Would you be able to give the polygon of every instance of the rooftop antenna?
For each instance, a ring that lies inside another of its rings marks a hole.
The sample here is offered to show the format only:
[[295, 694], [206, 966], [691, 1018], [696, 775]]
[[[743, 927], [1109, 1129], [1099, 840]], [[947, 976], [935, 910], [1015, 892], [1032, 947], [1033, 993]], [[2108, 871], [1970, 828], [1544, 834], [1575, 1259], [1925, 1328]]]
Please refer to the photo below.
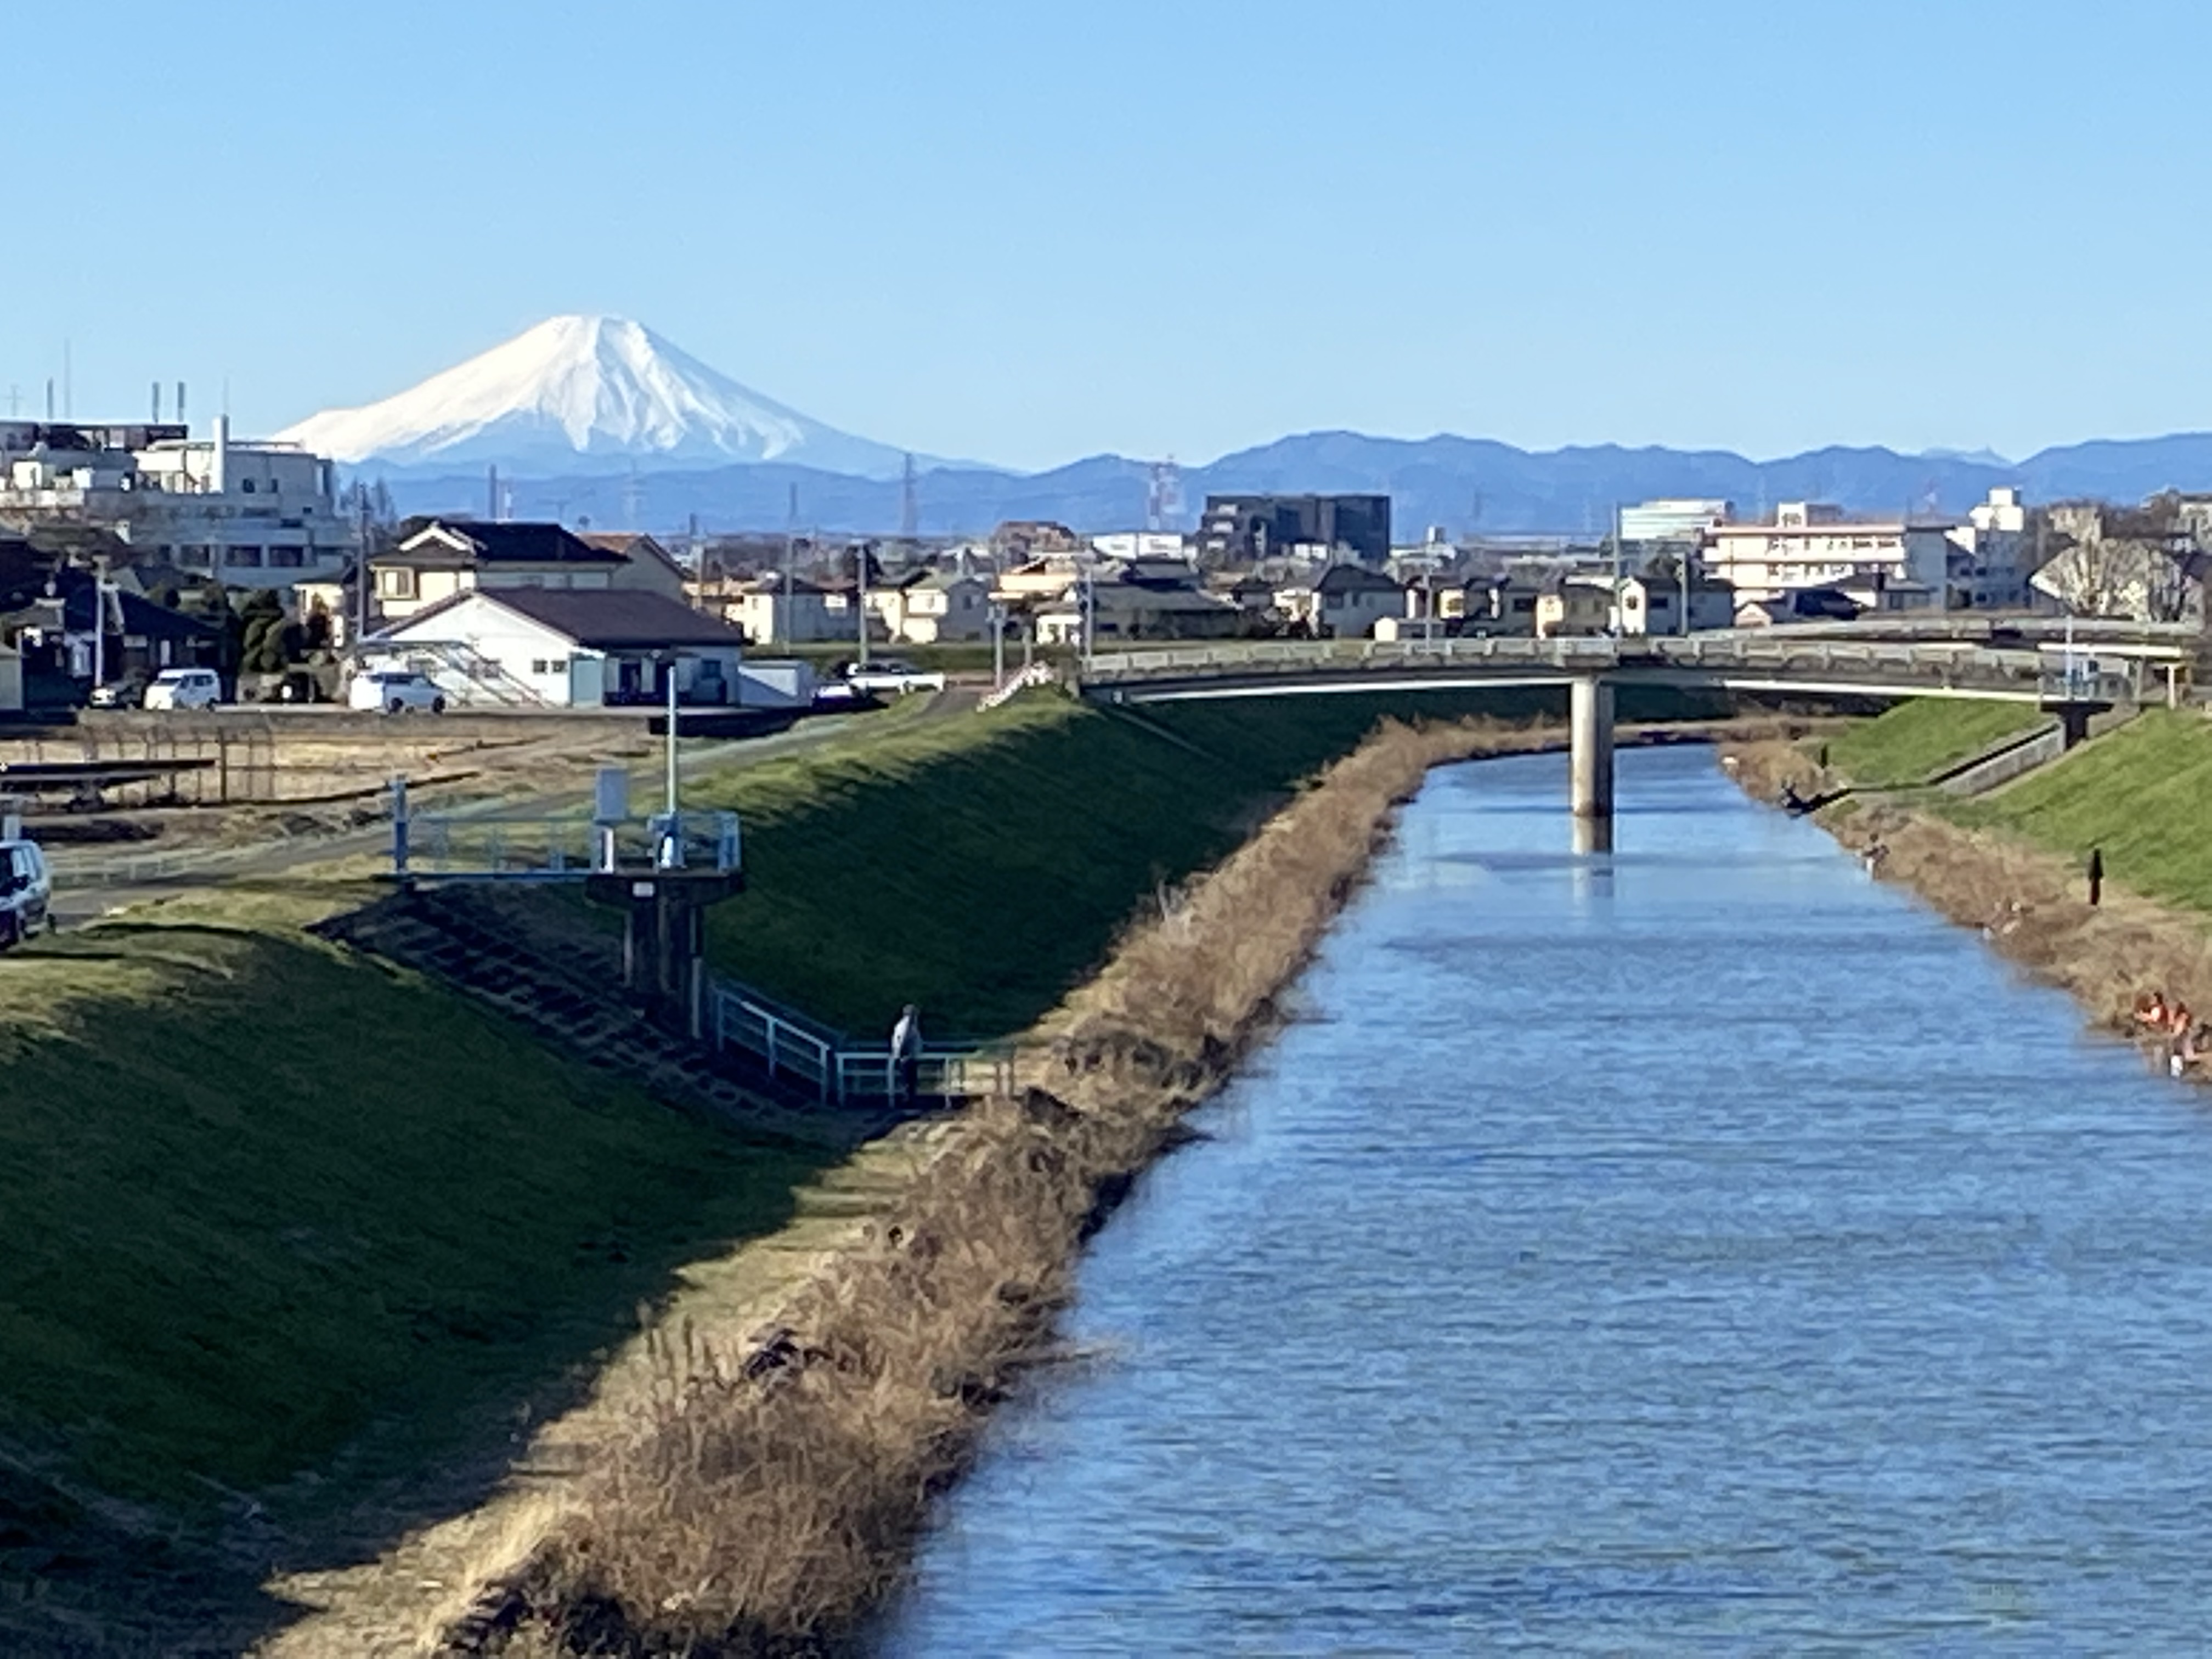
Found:
[[181, 426], [187, 424], [186, 406], [186, 383], [180, 379], [176, 384], [175, 407], [175, 416], [177, 423]]
[[55, 380], [50, 375], [46, 381], [46, 418], [50, 424], [56, 418], [55, 397]]
[[912, 453], [904, 455], [901, 491], [900, 538], [909, 555], [917, 538], [919, 517], [915, 461]]
[[161, 423], [161, 383], [156, 379], [151, 385], [151, 422], [157, 426]]

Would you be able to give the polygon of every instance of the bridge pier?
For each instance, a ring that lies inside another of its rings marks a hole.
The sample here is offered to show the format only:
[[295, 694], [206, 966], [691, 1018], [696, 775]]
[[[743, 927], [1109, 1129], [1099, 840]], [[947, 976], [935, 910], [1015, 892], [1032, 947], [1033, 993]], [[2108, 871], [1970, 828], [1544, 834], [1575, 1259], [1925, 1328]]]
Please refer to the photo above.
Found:
[[1571, 812], [1577, 819], [1610, 824], [1613, 813], [1613, 769], [1614, 689], [1610, 682], [1595, 674], [1577, 677], [1571, 682], [1570, 698]]

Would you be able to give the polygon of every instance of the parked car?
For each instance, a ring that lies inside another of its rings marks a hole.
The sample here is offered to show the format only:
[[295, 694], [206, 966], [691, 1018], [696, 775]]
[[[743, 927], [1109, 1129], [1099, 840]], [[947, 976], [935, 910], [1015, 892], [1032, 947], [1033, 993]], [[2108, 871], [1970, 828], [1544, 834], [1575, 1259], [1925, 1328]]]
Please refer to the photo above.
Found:
[[95, 686], [89, 692], [88, 701], [91, 707], [101, 708], [125, 708], [142, 706], [150, 682], [143, 673], [134, 671], [108, 683]]
[[857, 663], [848, 664], [844, 670], [844, 681], [854, 692], [903, 695], [915, 691], [944, 690], [946, 681], [943, 672], [923, 672], [902, 659], [890, 658], [878, 659], [864, 665]]
[[441, 690], [423, 674], [410, 671], [375, 670], [356, 674], [349, 688], [348, 707], [360, 710], [378, 710], [393, 715], [411, 712], [444, 713], [447, 702]]
[[219, 675], [210, 668], [178, 668], [161, 671], [146, 689], [142, 706], [149, 710], [186, 710], [214, 708], [221, 700], [222, 685]]
[[0, 950], [12, 946], [41, 928], [51, 932], [56, 924], [50, 910], [52, 879], [43, 853], [35, 842], [27, 839], [0, 841]]

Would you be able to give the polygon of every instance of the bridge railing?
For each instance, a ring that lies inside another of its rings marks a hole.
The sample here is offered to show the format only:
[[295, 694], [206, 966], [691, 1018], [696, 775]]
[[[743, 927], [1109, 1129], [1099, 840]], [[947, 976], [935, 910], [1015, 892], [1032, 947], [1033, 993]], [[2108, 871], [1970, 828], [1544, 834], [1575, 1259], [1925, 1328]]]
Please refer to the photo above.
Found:
[[1654, 668], [1713, 675], [1753, 674], [1788, 680], [1939, 690], [1977, 690], [2124, 702], [2139, 696], [2142, 665], [2130, 659], [2096, 659], [2077, 652], [2064, 668], [2048, 647], [1997, 647], [1980, 640], [1851, 639], [1780, 631], [1622, 638], [1577, 636], [1544, 640], [1509, 635], [1436, 639], [1229, 641], [1095, 655], [1084, 672], [1085, 683], [1102, 686], [1194, 678], [1410, 671], [1532, 672], [1559, 675]]

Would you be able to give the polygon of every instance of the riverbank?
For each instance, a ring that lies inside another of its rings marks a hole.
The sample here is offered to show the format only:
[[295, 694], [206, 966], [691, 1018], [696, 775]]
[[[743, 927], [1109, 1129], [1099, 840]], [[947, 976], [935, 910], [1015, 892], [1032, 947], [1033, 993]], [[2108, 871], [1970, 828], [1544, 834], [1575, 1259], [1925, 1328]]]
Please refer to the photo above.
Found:
[[988, 1415], [1024, 1369], [1046, 1359], [1080, 1244], [1145, 1167], [1179, 1140], [1181, 1123], [1274, 1028], [1279, 998], [1356, 887], [1401, 804], [1441, 763], [1560, 747], [1556, 732], [1456, 725], [1385, 728], [1273, 818], [1215, 871], [1182, 889], [1163, 889], [1149, 920], [1126, 934], [1105, 968], [1030, 1032], [1023, 1096], [981, 1103], [939, 1127], [889, 1204], [822, 1258], [775, 1315], [750, 1329], [691, 1325], [637, 1358], [652, 1379], [610, 1416], [592, 1467], [509, 1538], [513, 1559], [477, 1564], [491, 1583], [445, 1633], [446, 1653], [793, 1653], [832, 1650], [854, 1639], [902, 1578], [933, 1499], [965, 1469]]
[[[2212, 890], [2199, 825], [2212, 799], [2212, 726], [2196, 715], [2150, 712], [2016, 782], [1972, 802], [1906, 793], [1876, 800], [1847, 798], [1814, 813], [1814, 820], [1847, 848], [1875, 859], [1879, 877], [1906, 885], [1950, 921], [1980, 932], [1990, 946], [2038, 978], [2071, 992], [2099, 1028], [2134, 1041], [2139, 1035], [2132, 1014], [2137, 998], [2153, 992], [2212, 1011]], [[1798, 744], [1769, 741], [1723, 747], [1724, 763], [1754, 797], [1772, 803], [1786, 787], [1813, 799], [1840, 782]], [[2088, 902], [2085, 866], [2093, 847], [2104, 854], [2108, 876], [2099, 905]], [[2147, 1060], [2163, 1067], [2166, 1048], [2147, 1044]]]

